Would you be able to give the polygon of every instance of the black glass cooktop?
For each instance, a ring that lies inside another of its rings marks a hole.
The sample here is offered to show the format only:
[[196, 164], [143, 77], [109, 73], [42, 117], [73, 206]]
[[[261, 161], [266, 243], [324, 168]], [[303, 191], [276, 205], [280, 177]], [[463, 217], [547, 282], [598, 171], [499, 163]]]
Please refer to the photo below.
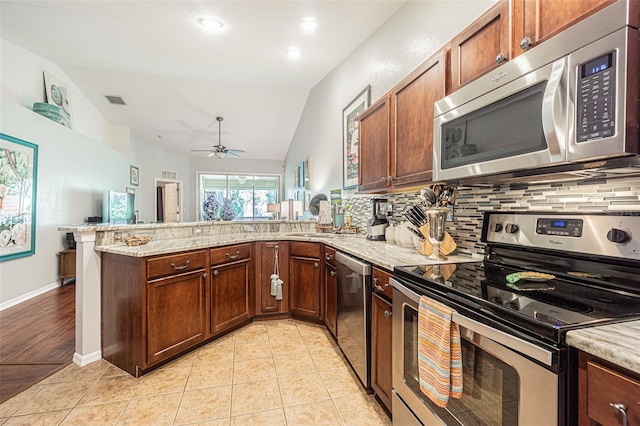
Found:
[[[535, 254], [529, 254], [517, 265], [508, 265], [488, 260], [477, 262], [395, 267], [395, 275], [419, 288], [435, 290], [439, 295], [476, 310], [482, 309], [483, 313], [488, 313], [505, 322], [514, 324], [541, 337], [557, 342], [563, 342], [566, 331], [575, 328], [640, 317], [640, 293], [632, 290], [640, 288], [640, 273], [635, 268], [622, 265], [593, 264], [593, 262], [578, 262], [573, 259], [545, 258], [537, 259]], [[503, 260], [499, 252], [492, 257]], [[513, 275], [518, 273], [521, 278], [515, 279]]]

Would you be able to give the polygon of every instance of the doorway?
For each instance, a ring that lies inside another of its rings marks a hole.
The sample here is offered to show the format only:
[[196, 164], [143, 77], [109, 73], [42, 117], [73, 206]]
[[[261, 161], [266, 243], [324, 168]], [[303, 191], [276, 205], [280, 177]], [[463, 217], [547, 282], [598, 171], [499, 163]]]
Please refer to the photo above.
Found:
[[155, 186], [156, 190], [154, 195], [155, 205], [155, 221], [165, 223], [176, 223], [181, 221], [183, 210], [183, 193], [182, 189], [183, 185], [182, 181], [169, 179], [159, 179], [155, 178]]

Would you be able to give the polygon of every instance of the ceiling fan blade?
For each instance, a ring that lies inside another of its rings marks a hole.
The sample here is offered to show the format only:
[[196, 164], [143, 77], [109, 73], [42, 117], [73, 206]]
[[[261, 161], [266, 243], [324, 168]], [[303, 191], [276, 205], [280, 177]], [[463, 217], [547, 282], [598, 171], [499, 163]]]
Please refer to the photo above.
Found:
[[234, 157], [239, 158], [239, 155], [231, 150], [230, 150], [225, 153], [228, 155]]
[[210, 152], [213, 150], [211, 149], [193, 149], [189, 151], [193, 152]]
[[246, 152], [244, 150], [236, 149], [228, 149], [227, 152], [232, 152], [237, 154], [244, 153]]

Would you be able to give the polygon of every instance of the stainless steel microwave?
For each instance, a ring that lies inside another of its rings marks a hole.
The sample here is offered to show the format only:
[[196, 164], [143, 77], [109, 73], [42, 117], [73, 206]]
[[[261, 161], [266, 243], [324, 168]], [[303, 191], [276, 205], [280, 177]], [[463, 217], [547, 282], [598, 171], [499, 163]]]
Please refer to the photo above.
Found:
[[434, 138], [434, 181], [459, 181], [520, 170], [530, 170], [616, 157], [637, 155], [639, 151], [638, 128], [638, 80], [640, 73], [640, 30], [627, 25], [629, 4], [618, 2], [576, 25], [435, 103]]

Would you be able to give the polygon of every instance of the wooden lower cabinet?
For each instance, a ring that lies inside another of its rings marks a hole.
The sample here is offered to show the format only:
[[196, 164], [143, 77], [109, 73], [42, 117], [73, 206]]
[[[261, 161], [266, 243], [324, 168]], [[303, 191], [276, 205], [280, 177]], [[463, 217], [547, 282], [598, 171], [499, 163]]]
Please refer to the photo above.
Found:
[[[579, 352], [579, 367], [578, 380], [579, 384], [578, 397], [579, 404], [578, 420], [580, 426], [614, 426], [626, 424], [631, 425], [640, 425], [640, 374], [593, 356], [584, 352]], [[625, 424], [622, 410], [624, 410], [626, 417]]]
[[324, 289], [325, 317], [324, 315], [325, 324], [334, 337], [338, 337], [337, 322], [337, 274], [336, 267], [326, 261], [324, 272]]
[[290, 242], [289, 271], [289, 307], [292, 315], [306, 319], [318, 322], [322, 321], [323, 317], [322, 309], [321, 272], [321, 266], [320, 257], [321, 245], [318, 243], [306, 242]]
[[162, 361], [187, 349], [204, 340], [206, 332], [205, 311], [205, 275], [204, 270], [198, 271], [147, 282], [146, 322], [147, 346], [146, 360], [148, 365]]
[[389, 411], [391, 411], [392, 371], [392, 305], [386, 300], [376, 294], [372, 294], [372, 325], [371, 348], [371, 382], [373, 390]]
[[252, 315], [250, 303], [254, 301], [251, 294], [253, 285], [252, 260], [247, 259], [237, 262], [211, 266], [211, 285], [210, 324], [211, 334], [217, 334], [250, 319]]
[[[255, 314], [259, 316], [265, 316], [284, 315], [289, 313], [289, 273], [288, 269], [289, 249], [289, 244], [286, 242], [264, 242], [260, 243], [256, 243], [255, 250], [256, 266], [255, 283], [256, 291]], [[277, 252], [278, 266], [277, 270], [279, 277], [283, 280], [282, 289], [282, 299], [277, 301], [276, 297], [271, 295], [271, 276], [275, 271], [276, 254]]]
[[208, 273], [208, 257], [206, 249], [176, 254], [141, 258], [105, 253], [101, 253], [101, 325], [102, 353], [104, 359], [137, 377], [173, 357], [185, 352], [203, 342], [207, 337], [208, 304], [205, 302], [209, 284]]

